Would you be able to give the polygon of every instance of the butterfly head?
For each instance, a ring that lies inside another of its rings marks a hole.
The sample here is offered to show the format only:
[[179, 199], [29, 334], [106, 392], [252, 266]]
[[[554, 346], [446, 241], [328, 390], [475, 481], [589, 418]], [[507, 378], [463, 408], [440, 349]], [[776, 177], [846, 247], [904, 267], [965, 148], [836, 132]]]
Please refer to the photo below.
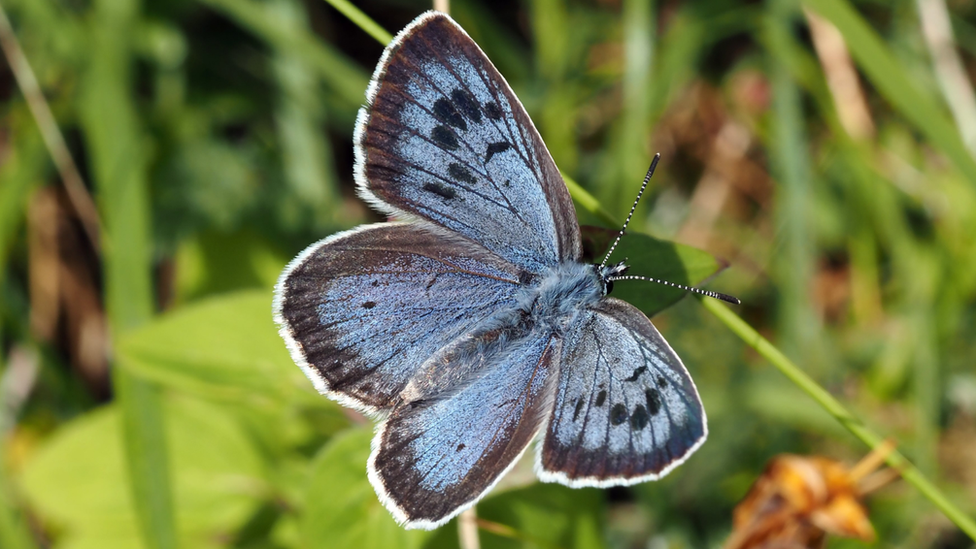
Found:
[[625, 260], [612, 265], [595, 265], [602, 288], [604, 296], [610, 294], [613, 288], [613, 278], [624, 274], [630, 269]]

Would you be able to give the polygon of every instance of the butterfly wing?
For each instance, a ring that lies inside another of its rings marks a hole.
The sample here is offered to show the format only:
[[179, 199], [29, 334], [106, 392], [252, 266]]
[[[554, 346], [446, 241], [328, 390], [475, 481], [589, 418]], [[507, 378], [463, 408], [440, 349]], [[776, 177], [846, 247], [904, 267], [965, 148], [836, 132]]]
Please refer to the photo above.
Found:
[[627, 303], [613, 298], [604, 298], [586, 314], [577, 333], [567, 338], [561, 363], [557, 392], [546, 434], [537, 457], [537, 472], [542, 480], [559, 482], [573, 487], [625, 485], [659, 478], [681, 463], [704, 442], [707, 432], [704, 410], [692, 380], [677, 356], [643, 313]]
[[391, 408], [393, 400], [429, 357], [499, 309], [512, 306], [520, 275], [514, 267], [466, 239], [434, 233], [417, 224], [381, 223], [337, 234], [307, 248], [283, 272], [275, 289], [275, 318], [294, 358], [320, 392], [348, 406], [370, 413]]
[[435, 528], [472, 505], [488, 491], [514, 463], [538, 433], [544, 412], [550, 405], [554, 384], [553, 365], [558, 359], [560, 340], [543, 333], [518, 334], [518, 327], [482, 331], [462, 338], [430, 360], [427, 368], [441, 377], [434, 383], [421, 382], [418, 387], [408, 387], [404, 394], [413, 394], [414, 398], [395, 407], [388, 418], [378, 429], [368, 467], [369, 477], [381, 500], [400, 523], [409, 528]]
[[463, 235], [529, 272], [540, 273], [544, 267], [581, 257], [580, 234], [573, 204], [560, 174], [535, 127], [511, 89], [477, 45], [447, 15], [428, 12], [406, 27], [386, 49], [367, 92], [368, 105], [360, 111], [356, 139], [356, 173], [361, 196], [379, 209], [394, 216], [418, 216]]

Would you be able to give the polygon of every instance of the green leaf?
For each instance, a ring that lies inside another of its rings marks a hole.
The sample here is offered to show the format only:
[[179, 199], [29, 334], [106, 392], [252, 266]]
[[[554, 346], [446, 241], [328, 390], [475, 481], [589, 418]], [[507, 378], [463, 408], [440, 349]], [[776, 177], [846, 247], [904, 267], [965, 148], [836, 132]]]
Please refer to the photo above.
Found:
[[324, 447], [314, 461], [306, 495], [304, 513], [301, 520], [301, 529], [305, 547], [312, 548], [354, 547], [358, 549], [420, 548], [431, 534], [425, 531], [406, 530], [396, 524], [390, 513], [381, 505], [366, 476], [366, 464], [370, 451], [371, 429], [355, 428], [337, 435]]
[[[690, 246], [656, 239], [642, 233], [628, 232], [621, 240], [608, 263], [613, 263], [625, 260], [630, 268], [626, 274], [650, 277], [663, 281], [686, 285], [695, 285], [715, 275], [724, 268], [724, 264], [709, 253]], [[612, 296], [628, 302], [642, 310], [647, 316], [651, 317], [682, 299], [689, 292], [660, 284], [636, 280], [614, 282]], [[585, 259], [599, 264], [619, 231], [587, 226], [582, 227]]]
[[[143, 130], [134, 98], [132, 77], [134, 28], [138, 17], [138, 3], [133, 0], [103, 0], [93, 3], [89, 18], [91, 49], [90, 61], [82, 80], [79, 107], [102, 224], [102, 244], [106, 307], [113, 336], [117, 338], [149, 319], [154, 310], [150, 209], [148, 194], [148, 139]], [[144, 543], [152, 549], [176, 549], [166, 441], [157, 388], [117, 367], [113, 372], [113, 384], [125, 418], [122, 424], [127, 460], [126, 467], [132, 480], [133, 502], [138, 511]]]
[[29, 195], [34, 186], [41, 181], [48, 161], [39, 133], [31, 120], [27, 119], [25, 107], [13, 109], [8, 118], [13, 130], [19, 137], [10, 143], [11, 150], [7, 153], [8, 157], [0, 166], [0, 214], [0, 283], [7, 274], [6, 264], [14, 238], [26, 215]]
[[[21, 478], [21, 485], [28, 501], [39, 515], [57, 524], [64, 532], [57, 547], [113, 549], [144, 547], [141, 540], [123, 455], [119, 407], [109, 405], [70, 422], [45, 443], [27, 464]], [[169, 452], [180, 547], [222, 547], [221, 539], [237, 529], [254, 511], [264, 490], [264, 466], [245, 432], [233, 417], [220, 407], [199, 401], [183, 398], [164, 401]]]
[[270, 398], [279, 402], [307, 396], [306, 400], [313, 403], [325, 403], [311, 390], [311, 386], [289, 357], [271, 317], [271, 293], [267, 291], [246, 291], [200, 302], [159, 317], [142, 328], [123, 335], [116, 345], [119, 363], [133, 372], [167, 386], [212, 397], [260, 400]]

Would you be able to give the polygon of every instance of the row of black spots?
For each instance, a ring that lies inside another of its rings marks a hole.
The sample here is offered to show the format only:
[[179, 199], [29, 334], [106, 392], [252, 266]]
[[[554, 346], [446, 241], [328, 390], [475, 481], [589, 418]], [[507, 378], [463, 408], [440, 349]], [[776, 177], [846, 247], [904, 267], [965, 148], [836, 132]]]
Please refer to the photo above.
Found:
[[623, 380], [623, 381], [628, 382], [636, 382], [640, 375], [648, 370], [647, 366], [642, 365], [634, 370], [634, 371], [630, 377]]
[[451, 151], [455, 151], [459, 148], [459, 144], [455, 135], [454, 132], [444, 125], [435, 126], [431, 133], [431, 137], [438, 147], [444, 150]]
[[630, 427], [634, 430], [639, 431], [647, 427], [650, 421], [651, 415], [643, 405], [637, 405], [632, 413], [628, 413], [626, 406], [622, 403], [618, 403], [611, 408], [609, 418], [612, 425], [617, 426], [621, 425], [629, 421]]
[[462, 131], [467, 131], [468, 127], [464, 118], [452, 102], [444, 98], [439, 98], [433, 105], [432, 113], [437, 120], [444, 124], [452, 126]]
[[471, 172], [464, 166], [458, 163], [450, 163], [448, 166], [448, 173], [450, 177], [457, 181], [472, 185], [478, 181]]
[[573, 417], [573, 422], [577, 421], [583, 405], [583, 403], [582, 399], [578, 398], [575, 403], [575, 407]]
[[[467, 120], [470, 120], [476, 124], [480, 124], [482, 120], [481, 106], [477, 100], [470, 91], [458, 88], [450, 92], [450, 99], [443, 97], [436, 100], [433, 106], [432, 113], [437, 120], [444, 124], [452, 126], [462, 131], [467, 131], [468, 127]], [[485, 107], [485, 113], [490, 119], [497, 120], [501, 118], [501, 110], [496, 102], [488, 102]]]
[[497, 121], [501, 119], [503, 115], [502, 111], [497, 103], [492, 101], [485, 104], [484, 110], [487, 117], [493, 120]]
[[453, 188], [445, 186], [435, 182], [428, 182], [423, 185], [423, 189], [439, 196], [445, 199], [452, 199], [456, 197], [457, 193]]
[[466, 117], [477, 123], [481, 123], [482, 119], [479, 102], [470, 91], [458, 88], [451, 92], [451, 98], [454, 104]]
[[504, 152], [510, 149], [512, 146], [510, 143], [503, 141], [489, 144], [486, 151], [485, 163], [488, 163], [494, 155]]
[[658, 414], [662, 406], [662, 399], [659, 391], [653, 388], [645, 389], [645, 396], [649, 413], [653, 416]]

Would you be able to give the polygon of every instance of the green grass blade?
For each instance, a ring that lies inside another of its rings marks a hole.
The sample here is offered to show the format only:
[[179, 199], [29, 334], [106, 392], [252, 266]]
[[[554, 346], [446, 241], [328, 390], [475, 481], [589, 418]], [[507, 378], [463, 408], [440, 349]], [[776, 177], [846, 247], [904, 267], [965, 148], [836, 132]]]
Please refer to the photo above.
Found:
[[[816, 355], [818, 347], [815, 341], [818, 331], [818, 322], [809, 299], [809, 290], [814, 268], [811, 260], [817, 255], [811, 238], [812, 224], [810, 204], [812, 196], [812, 180], [800, 90], [787, 65], [780, 56], [771, 53], [768, 57], [771, 82], [771, 105], [770, 130], [767, 143], [778, 193], [776, 218], [778, 237], [777, 247], [781, 249], [773, 263], [773, 270], [781, 298], [779, 306], [780, 321], [788, 347], [807, 356]], [[764, 31], [766, 47], [775, 52], [790, 42], [789, 29], [799, 13], [790, 1], [777, 0], [770, 3]], [[814, 365], [822, 362], [814, 359]]]
[[[342, 202], [335, 175], [331, 148], [327, 136], [319, 129], [325, 125], [325, 111], [322, 107], [318, 82], [314, 77], [314, 68], [306, 58], [289, 49], [278, 49], [274, 54], [272, 66], [279, 90], [275, 107], [275, 123], [282, 150], [282, 160], [285, 179], [292, 193], [309, 206], [318, 223], [328, 226], [335, 218]], [[283, 26], [291, 27], [291, 32], [297, 34], [308, 33], [308, 21], [302, 3], [295, 0], [277, 0], [265, 3], [266, 9], [273, 10]]]
[[363, 94], [368, 82], [368, 77], [362, 69], [329, 44], [324, 43], [309, 32], [296, 29], [286, 20], [276, 15], [273, 7], [249, 0], [200, 0], [205, 4], [225, 14], [247, 29], [267, 42], [273, 47], [305, 59], [309, 66], [315, 69], [324, 83], [349, 105], [358, 106], [363, 102]]
[[846, 0], [804, 0], [805, 5], [834, 24], [842, 34], [854, 59], [881, 94], [936, 147], [942, 151], [972, 183], [976, 184], [976, 162], [964, 144], [959, 133], [937, 101], [919, 89], [879, 36]]
[[364, 13], [346, 0], [325, 0], [328, 3], [380, 43], [385, 45], [392, 41], [393, 35], [388, 32]]
[[[725, 305], [713, 299], [703, 299], [701, 304], [758, 353], [769, 361], [783, 374], [811, 397], [853, 435], [869, 447], [875, 450], [885, 439], [868, 428], [827, 391], [797, 366], [777, 348], [734, 313]], [[976, 522], [965, 514], [942, 493], [927, 477], [896, 449], [890, 453], [886, 459], [889, 465], [899, 471], [902, 477], [917, 489], [938, 508], [958, 527], [976, 542]]]
[[615, 227], [622, 224], [623, 219], [615, 217], [603, 208], [599, 200], [582, 187], [564, 172], [560, 172], [576, 205], [596, 217], [601, 221], [607, 224], [608, 227]]
[[[91, 20], [91, 60], [83, 79], [80, 110], [104, 227], [103, 242], [106, 303], [110, 327], [116, 336], [147, 321], [153, 313], [152, 258], [145, 140], [132, 99], [130, 72], [132, 60], [131, 29], [136, 27], [138, 4], [129, 0], [100, 0], [94, 4]], [[117, 398], [123, 413], [123, 435], [133, 498], [145, 545], [152, 549], [175, 549], [177, 545], [162, 412], [157, 388], [131, 374], [123, 368], [114, 368], [112, 376]]]

